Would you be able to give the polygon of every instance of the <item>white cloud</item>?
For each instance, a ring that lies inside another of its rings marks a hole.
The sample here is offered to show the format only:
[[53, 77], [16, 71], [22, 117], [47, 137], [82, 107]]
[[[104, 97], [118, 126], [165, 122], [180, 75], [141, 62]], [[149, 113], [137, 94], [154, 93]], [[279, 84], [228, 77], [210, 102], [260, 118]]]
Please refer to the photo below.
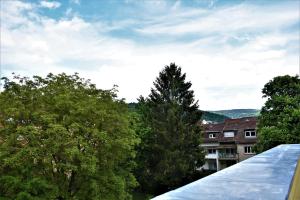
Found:
[[70, 2], [75, 4], [80, 5], [80, 0], [70, 0]]
[[55, 9], [61, 6], [61, 3], [60, 2], [52, 1], [41, 1], [40, 4], [41, 7], [52, 9]]
[[[201, 12], [196, 12], [191, 16], [182, 20], [182, 16], [178, 14], [178, 11], [168, 14], [168, 19], [164, 16], [160, 16], [154, 17], [153, 21], [150, 25], [136, 29], [136, 31], [143, 34], [154, 35], [160, 34], [171, 35], [179, 35], [195, 33], [207, 34], [216, 33], [234, 33], [238, 31], [249, 32], [253, 31], [257, 32], [258, 30], [263, 31], [271, 29], [276, 29], [285, 25], [288, 23], [292, 22], [296, 23], [299, 19], [297, 6], [293, 6], [286, 8], [282, 5], [276, 5], [268, 7], [261, 7], [254, 5], [244, 4], [240, 4], [235, 6], [223, 8], [208, 10]], [[188, 12], [190, 8], [186, 11], [184, 8], [179, 12], [184, 13]]]
[[[163, 66], [175, 62], [182, 67], [183, 71], [187, 73], [187, 79], [193, 83], [192, 88], [195, 92], [196, 98], [200, 100], [200, 108], [210, 110], [234, 108], [259, 108], [263, 102], [261, 98], [261, 87], [274, 76], [285, 74], [294, 75], [297, 71], [299, 63], [298, 53], [290, 54], [287, 45], [292, 41], [299, 41], [298, 34], [282, 32], [279, 28], [290, 21], [285, 18], [293, 20], [294, 12], [293, 8], [288, 12], [285, 7], [280, 13], [289, 15], [282, 17], [276, 16], [272, 13], [267, 13], [266, 18], [273, 16], [272, 20], [264, 19], [262, 11], [256, 11], [263, 19], [256, 26], [268, 25], [266, 21], [279, 20], [278, 24], [269, 25], [269, 31], [252, 35], [237, 33], [230, 30], [237, 30], [242, 22], [246, 24], [252, 15], [251, 12], [245, 12], [244, 7], [234, 8], [234, 13], [239, 13], [245, 21], [237, 17], [238, 22], [232, 23], [225, 20], [231, 28], [224, 26], [224, 35], [209, 35], [200, 37], [196, 40], [184, 43], [180, 42], [152, 44], [143, 44], [127, 39], [122, 39], [110, 36], [106, 33], [112, 29], [102, 22], [88, 22], [78, 16], [73, 16], [57, 20], [42, 16], [35, 10], [37, 5], [16, 1], [5, 3], [3, 11], [3, 26], [1, 30], [2, 38], [1, 48], [2, 58], [1, 64], [6, 75], [14, 71], [23, 75], [44, 75], [50, 72], [55, 73], [64, 72], [68, 73], [79, 72], [83, 77], [91, 79], [100, 88], [110, 89], [114, 84], [119, 85], [119, 97], [124, 97], [129, 101], [135, 101], [139, 95], [148, 95], [153, 82]], [[220, 13], [230, 13], [226, 7], [216, 13], [208, 15], [208, 23], [218, 24], [214, 30], [223, 32], [216, 28], [220, 26]], [[206, 15], [208, 11], [192, 9], [190, 13], [186, 10], [175, 14], [184, 18]], [[114, 27], [126, 27], [137, 22], [123, 20], [121, 24], [115, 23]], [[235, 46], [228, 43], [230, 39], [238, 42], [242, 41], [242, 44]], [[184, 23], [182, 22], [174, 29], [179, 32]], [[199, 32], [202, 28], [195, 25]], [[214, 27], [206, 23], [205, 27]], [[175, 20], [181, 22], [180, 17]], [[164, 20], [169, 16], [163, 16]], [[256, 24], [252, 24], [253, 30]], [[157, 26], [162, 26], [159, 22]]]

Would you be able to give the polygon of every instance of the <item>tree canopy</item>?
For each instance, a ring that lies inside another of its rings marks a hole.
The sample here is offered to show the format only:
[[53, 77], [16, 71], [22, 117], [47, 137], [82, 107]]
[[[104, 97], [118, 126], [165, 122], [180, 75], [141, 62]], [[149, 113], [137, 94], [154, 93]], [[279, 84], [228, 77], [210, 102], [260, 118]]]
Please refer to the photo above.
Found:
[[129, 190], [137, 184], [135, 179], [131, 172], [133, 165], [132, 159], [135, 155], [134, 147], [138, 140], [130, 126], [127, 110], [127, 106], [122, 100], [118, 100], [115, 89], [109, 90], [99, 90], [87, 80], [81, 79], [78, 74], [70, 75], [62, 74], [56, 75], [50, 74], [45, 78], [35, 76], [31, 79], [23, 77], [15, 76], [13, 80], [5, 79], [4, 91], [0, 93], [0, 199], [130, 199]]
[[259, 152], [267, 150], [280, 144], [291, 143], [300, 143], [300, 80], [298, 76], [292, 76], [286, 75], [276, 77], [272, 80], [267, 83], [262, 90], [263, 97], [267, 98], [266, 104], [262, 107], [258, 128], [259, 134], [258, 142], [255, 149]]
[[201, 118], [201, 111], [198, 110], [198, 102], [194, 100], [194, 92], [190, 89], [191, 83], [185, 81], [186, 75], [181, 73], [181, 68], [172, 63], [165, 67], [159, 74], [154, 83], [154, 88], [151, 89], [151, 93], [148, 98], [140, 97], [138, 109], [140, 114], [141, 124], [140, 128], [138, 132], [141, 138], [141, 144], [138, 151], [138, 164], [137, 177], [144, 190], [151, 193], [157, 193], [171, 189], [177, 186], [188, 176], [194, 173], [196, 168], [202, 166], [204, 155], [200, 145], [200, 134], [201, 130], [197, 124]]

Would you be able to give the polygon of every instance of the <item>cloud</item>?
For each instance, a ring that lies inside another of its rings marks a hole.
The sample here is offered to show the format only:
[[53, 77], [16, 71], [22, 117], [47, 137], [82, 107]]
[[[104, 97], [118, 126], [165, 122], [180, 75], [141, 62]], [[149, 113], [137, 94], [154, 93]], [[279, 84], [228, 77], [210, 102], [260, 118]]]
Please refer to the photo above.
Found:
[[[178, 13], [179, 12], [169, 13], [167, 21], [164, 15], [162, 20], [160, 16], [154, 17], [153, 22], [147, 26], [135, 29], [138, 33], [150, 35], [166, 35], [173, 36], [187, 34], [214, 34], [216, 33], [227, 34], [239, 32], [248, 32], [267, 31], [271, 29], [276, 29], [292, 23], [296, 23], [299, 19], [297, 6], [291, 6], [285, 9], [284, 5], [280, 5], [260, 6], [248, 4], [239, 4], [234, 6], [210, 10], [206, 10], [202, 12], [196, 12], [192, 15], [183, 19], [182, 18]], [[181, 13], [187, 13], [186, 9], [182, 8]]]
[[75, 4], [80, 5], [80, 0], [70, 0], [70, 3], [74, 3]]
[[[39, 11], [38, 4], [15, 1], [8, 1], [3, 4], [2, 14], [3, 20], [1, 32], [1, 51], [2, 57], [1, 64], [4, 74], [9, 75], [12, 71], [26, 76], [37, 75], [45, 75], [50, 72], [55, 73], [65, 72], [70, 73], [79, 72], [81, 76], [91, 79], [99, 88], [108, 89], [115, 84], [119, 85], [119, 97], [125, 97], [128, 102], [133, 101], [140, 95], [148, 95], [153, 82], [161, 69], [172, 61], [178, 64], [187, 75], [187, 80], [192, 82], [192, 88], [195, 92], [196, 98], [200, 100], [200, 108], [210, 110], [236, 108], [259, 108], [263, 103], [261, 96], [261, 87], [274, 76], [297, 73], [299, 62], [299, 47], [294, 45], [299, 43], [297, 30], [285, 31], [287, 25], [295, 23], [294, 15], [296, 11], [293, 6], [281, 6], [275, 5], [263, 12], [264, 8], [251, 5], [247, 11], [247, 5], [220, 8], [215, 12], [201, 8], [186, 8], [180, 3], [174, 4], [176, 12], [163, 12], [149, 21], [128, 18], [110, 23], [104, 20], [89, 21], [78, 15], [71, 15], [71, 9], [66, 16], [56, 19], [44, 16]], [[148, 43], [138, 41], [134, 38], [119, 37], [110, 34], [116, 30], [137, 30], [137, 23], [142, 34], [144, 40], [149, 39]], [[166, 35], [172, 42], [160, 41], [159, 35]], [[192, 39], [182, 37], [190, 34], [195, 34]], [[181, 30], [182, 26], [192, 27], [192, 29]], [[169, 34], [168, 30], [174, 29], [175, 33]], [[162, 9], [166, 9], [165, 4], [161, 3]], [[153, 39], [161, 42], [152, 43]], [[245, 31], [239, 27], [243, 24]], [[154, 34], [154, 39], [148, 36]], [[211, 27], [209, 31], [205, 29]]]
[[60, 2], [52, 1], [41, 1], [40, 4], [41, 7], [52, 9], [55, 9], [61, 6], [61, 3]]

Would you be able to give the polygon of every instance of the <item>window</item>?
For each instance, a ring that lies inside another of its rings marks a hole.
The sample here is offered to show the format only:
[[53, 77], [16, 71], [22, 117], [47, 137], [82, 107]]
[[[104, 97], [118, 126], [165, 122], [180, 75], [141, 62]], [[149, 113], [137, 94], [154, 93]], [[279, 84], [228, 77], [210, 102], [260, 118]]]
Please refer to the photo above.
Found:
[[244, 149], [245, 154], [252, 154], [253, 153], [252, 148], [252, 146], [245, 146]]
[[228, 148], [226, 150], [225, 148], [225, 153], [228, 154], [235, 154], [236, 151], [234, 150], [236, 149]]
[[256, 137], [256, 131], [254, 130], [247, 130], [249, 131], [245, 131], [245, 137], [247, 138], [251, 138], [252, 136], [252, 138]]
[[208, 154], [216, 154], [216, 149], [208, 149]]
[[224, 137], [234, 137], [234, 132], [230, 131], [231, 132], [224, 132]]
[[210, 133], [209, 136], [209, 138], [215, 138], [216, 137], [216, 133]]

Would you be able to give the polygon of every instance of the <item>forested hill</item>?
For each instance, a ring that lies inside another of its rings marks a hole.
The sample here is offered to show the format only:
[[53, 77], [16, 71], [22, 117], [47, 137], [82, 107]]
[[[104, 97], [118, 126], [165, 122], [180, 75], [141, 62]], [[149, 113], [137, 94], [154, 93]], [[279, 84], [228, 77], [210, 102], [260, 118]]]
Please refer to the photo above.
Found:
[[[207, 121], [205, 122], [216, 123], [220, 123], [224, 121], [226, 119], [231, 117], [224, 116], [224, 115], [211, 112], [207, 111], [201, 111], [203, 112], [202, 119], [203, 120]], [[129, 103], [128, 105], [129, 111], [133, 112], [137, 110], [136, 109], [137, 103]]]
[[260, 112], [260, 110], [256, 109], [232, 109], [230, 110], [225, 110], [209, 111], [209, 112], [217, 114], [224, 115], [230, 118], [240, 118], [245, 117], [258, 116]]
[[135, 112], [137, 108], [135, 107], [137, 107], [137, 103], [131, 102], [133, 103], [128, 103], [128, 108], [130, 112]]
[[[229, 110], [225, 110], [207, 111], [203, 111], [202, 120], [205, 120], [206, 122], [213, 123], [220, 123], [229, 118], [238, 118], [247, 117], [258, 116], [260, 112], [260, 110], [256, 109], [233, 109]], [[135, 111], [137, 103], [130, 103], [129, 102], [128, 107], [130, 111]]]
[[209, 111], [203, 111], [203, 114], [202, 119], [208, 122], [219, 123], [224, 121], [225, 119], [230, 118], [236, 118], [249, 117], [258, 116], [260, 112], [260, 110], [256, 109], [230, 109], [232, 110], [227, 110]]
[[203, 115], [202, 113], [202, 120], [204, 120], [209, 123], [220, 123], [225, 121], [223, 120], [230, 118], [224, 115], [211, 112], [207, 111], [202, 111]]

